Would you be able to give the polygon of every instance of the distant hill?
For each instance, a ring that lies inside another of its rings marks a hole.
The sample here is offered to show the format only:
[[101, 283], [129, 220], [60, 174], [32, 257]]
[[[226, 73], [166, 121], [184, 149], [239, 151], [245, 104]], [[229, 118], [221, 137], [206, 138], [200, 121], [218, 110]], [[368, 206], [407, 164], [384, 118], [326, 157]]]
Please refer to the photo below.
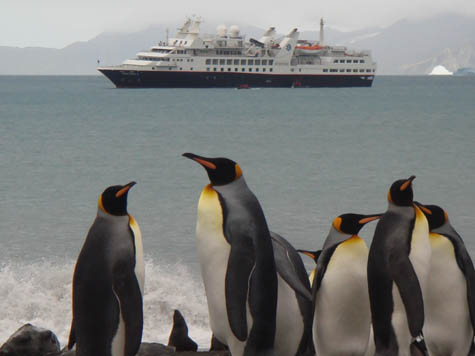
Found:
[[[387, 28], [372, 28], [351, 32], [342, 32], [329, 28], [325, 29], [325, 42], [329, 44], [338, 44], [357, 49], [370, 49], [378, 65], [377, 74], [406, 74], [417, 75], [428, 74], [435, 65], [443, 65], [449, 70], [454, 72], [461, 67], [475, 67], [475, 22], [473, 18], [450, 14], [416, 22], [404, 20], [398, 22]], [[165, 39], [166, 25], [156, 25], [135, 33], [103, 33], [86, 42], [76, 42], [62, 49], [40, 48], [30, 47], [26, 48], [0, 47], [0, 55], [1, 61], [0, 74], [21, 75], [29, 74], [42, 75], [72, 75], [97, 74], [98, 59], [101, 65], [119, 64], [125, 59], [134, 57], [137, 52]], [[250, 37], [259, 38], [265, 29], [241, 25], [241, 32]], [[299, 38], [318, 39], [319, 35], [317, 31], [304, 31]], [[203, 24], [204, 32], [213, 33], [216, 26], [212, 24]], [[170, 26], [170, 35], [174, 34], [177, 28]]]

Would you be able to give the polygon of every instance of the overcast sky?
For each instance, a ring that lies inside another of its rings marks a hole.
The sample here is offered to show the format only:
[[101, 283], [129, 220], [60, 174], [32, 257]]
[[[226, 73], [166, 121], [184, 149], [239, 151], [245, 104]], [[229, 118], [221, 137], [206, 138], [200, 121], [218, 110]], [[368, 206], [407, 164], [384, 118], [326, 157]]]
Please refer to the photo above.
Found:
[[143, 29], [152, 24], [173, 24], [172, 30], [181, 25], [185, 16], [196, 14], [202, 16], [206, 22], [238, 23], [253, 25], [264, 28], [272, 25], [277, 27], [279, 31], [285, 32], [294, 27], [304, 30], [317, 29], [320, 16], [324, 18], [329, 27], [351, 30], [374, 26], [387, 26], [403, 18], [416, 19], [435, 15], [449, 11], [470, 16], [475, 18], [475, 0], [330, 0], [326, 1], [314, 0], [229, 0], [225, 1], [209, 0], [22, 0], [0, 0], [0, 46], [33, 46], [61, 48], [76, 41], [86, 41], [105, 31], [120, 31], [127, 32]]

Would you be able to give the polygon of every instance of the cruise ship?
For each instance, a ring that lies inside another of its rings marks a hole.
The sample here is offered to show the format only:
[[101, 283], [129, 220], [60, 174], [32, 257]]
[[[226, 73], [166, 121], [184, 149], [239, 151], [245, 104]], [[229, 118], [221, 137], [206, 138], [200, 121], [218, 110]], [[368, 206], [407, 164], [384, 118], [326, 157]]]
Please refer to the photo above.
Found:
[[147, 50], [137, 53], [136, 58], [126, 60], [120, 65], [97, 68], [119, 88], [218, 88], [222, 87], [239, 88], [268, 87], [370, 87], [375, 76], [376, 66], [369, 51], [350, 50], [343, 46], [329, 46], [324, 43], [324, 22], [320, 20], [320, 35], [318, 40], [300, 40], [298, 29], [292, 29], [287, 35], [278, 37], [275, 27], [268, 28], [258, 40], [250, 38], [248, 42], [236, 24], [228, 28], [224, 25], [218, 26], [216, 35], [207, 35], [200, 32], [201, 18], [187, 18], [184, 24], [173, 37], [168, 38]]

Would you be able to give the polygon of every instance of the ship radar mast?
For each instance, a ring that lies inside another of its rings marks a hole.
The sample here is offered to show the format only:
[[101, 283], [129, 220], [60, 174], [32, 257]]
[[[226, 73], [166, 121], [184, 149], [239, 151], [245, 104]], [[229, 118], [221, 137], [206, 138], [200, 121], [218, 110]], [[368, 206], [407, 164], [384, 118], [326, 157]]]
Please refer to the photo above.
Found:
[[324, 42], [324, 23], [323, 18], [321, 18], [320, 23], [320, 38], [319, 45], [322, 46], [323, 46]]

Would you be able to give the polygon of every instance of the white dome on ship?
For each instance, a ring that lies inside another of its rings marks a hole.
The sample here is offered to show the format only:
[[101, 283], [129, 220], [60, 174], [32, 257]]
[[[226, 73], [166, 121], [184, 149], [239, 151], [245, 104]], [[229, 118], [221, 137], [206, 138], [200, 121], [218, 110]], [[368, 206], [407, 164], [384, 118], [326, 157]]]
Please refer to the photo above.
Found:
[[225, 25], [223, 24], [218, 26], [217, 26], [216, 30], [218, 35], [222, 37], [226, 36], [227, 32], [227, 29]]
[[237, 25], [232, 25], [231, 27], [230, 25], [229, 32], [231, 37], [238, 37], [240, 32], [239, 26]]

